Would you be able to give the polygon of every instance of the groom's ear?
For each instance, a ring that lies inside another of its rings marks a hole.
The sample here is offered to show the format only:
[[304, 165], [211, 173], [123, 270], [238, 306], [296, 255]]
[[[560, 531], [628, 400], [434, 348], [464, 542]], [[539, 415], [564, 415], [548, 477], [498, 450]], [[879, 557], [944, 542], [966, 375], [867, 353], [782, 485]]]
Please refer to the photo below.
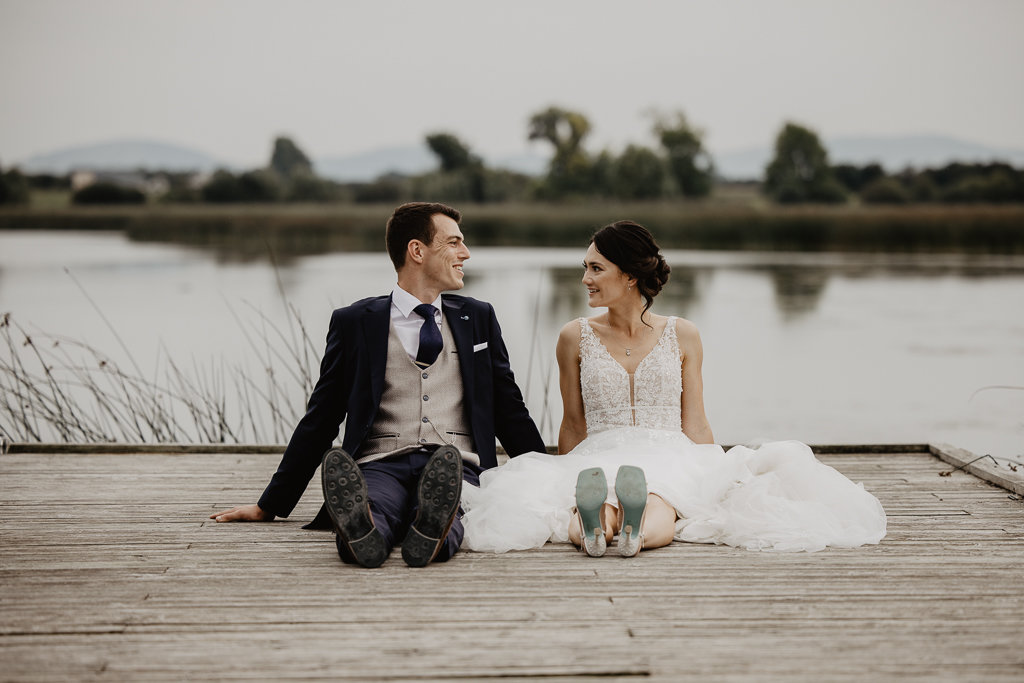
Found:
[[408, 241], [406, 249], [407, 249], [406, 258], [407, 261], [412, 261], [416, 263], [422, 263], [426, 246], [422, 241], [415, 239]]

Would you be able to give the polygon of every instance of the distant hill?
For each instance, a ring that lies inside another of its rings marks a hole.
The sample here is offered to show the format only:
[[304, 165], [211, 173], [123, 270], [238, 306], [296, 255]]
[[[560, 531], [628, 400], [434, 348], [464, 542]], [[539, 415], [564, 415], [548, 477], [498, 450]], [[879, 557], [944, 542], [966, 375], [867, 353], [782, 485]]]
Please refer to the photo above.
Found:
[[203, 171], [225, 166], [212, 156], [199, 151], [178, 145], [146, 140], [122, 140], [63, 149], [32, 157], [18, 165], [22, 171], [30, 173], [48, 173], [61, 174], [80, 169], [103, 170], [129, 170], [144, 169], [148, 170]]
[[382, 148], [352, 155], [327, 157], [314, 159], [313, 163], [316, 173], [324, 177], [343, 182], [368, 181], [387, 173], [395, 172], [408, 175], [422, 173], [434, 169], [437, 165], [437, 159], [426, 146], [406, 146], [398, 147]]
[[[408, 145], [410, 146], [383, 148], [352, 155], [321, 158], [314, 160], [314, 166], [317, 173], [325, 177], [344, 182], [368, 181], [390, 172], [395, 172], [408, 175], [418, 174], [435, 170], [438, 166], [437, 157], [424, 145]], [[488, 166], [492, 168], [501, 168], [531, 175], [543, 174], [547, 165], [547, 158], [528, 152], [520, 154], [485, 159]]]
[[[208, 171], [220, 168], [238, 170], [206, 153], [183, 146], [147, 140], [122, 140], [61, 149], [32, 157], [16, 165], [24, 172], [62, 174], [74, 170], [92, 170], [121, 171], [143, 169], [147, 170]], [[438, 161], [425, 145], [380, 148], [352, 155], [324, 157], [313, 160], [314, 168], [319, 175], [343, 182], [370, 181], [386, 173], [417, 174], [437, 169]], [[547, 164], [547, 158], [529, 152], [486, 160], [490, 167], [508, 169], [531, 175], [543, 174]]]
[[[910, 166], [915, 168], [938, 167], [956, 161], [972, 163], [977, 162], [1003, 161], [1019, 167], [1024, 165], [1024, 150], [1004, 149], [996, 148], [948, 137], [919, 135], [915, 136], [868, 137], [844, 137], [823, 139], [831, 164], [848, 163], [860, 165], [879, 163], [889, 172], [895, 172]], [[763, 146], [713, 153], [717, 173], [726, 179], [760, 179], [773, 154], [772, 146]]]
[[[942, 166], [953, 161], [974, 162], [1003, 161], [1024, 168], [1024, 150], [991, 147], [948, 137], [923, 136], [843, 137], [823, 140], [832, 163], [852, 163], [860, 165], [876, 162], [892, 173], [909, 166], [917, 168]], [[179, 145], [143, 140], [123, 140], [58, 150], [33, 157], [16, 165], [28, 173], [63, 173], [77, 169], [110, 170], [186, 170], [207, 171], [222, 167], [232, 168], [209, 154]], [[437, 159], [424, 144], [381, 148], [351, 155], [324, 157], [313, 160], [315, 171], [325, 177], [344, 182], [369, 181], [389, 172], [417, 174], [437, 169]], [[772, 153], [770, 145], [712, 153], [718, 173], [725, 179], [760, 179]], [[546, 156], [528, 151], [521, 154], [487, 158], [485, 163], [492, 168], [502, 168], [530, 175], [540, 175], [545, 172], [548, 161]]]

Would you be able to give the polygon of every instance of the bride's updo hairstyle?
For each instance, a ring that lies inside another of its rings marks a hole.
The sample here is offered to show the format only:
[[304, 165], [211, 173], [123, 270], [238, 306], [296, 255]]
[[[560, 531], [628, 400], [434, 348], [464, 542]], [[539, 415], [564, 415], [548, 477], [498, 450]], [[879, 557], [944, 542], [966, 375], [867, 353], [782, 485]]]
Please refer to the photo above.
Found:
[[636, 279], [636, 285], [645, 302], [641, 317], [648, 311], [657, 295], [669, 279], [670, 268], [660, 253], [660, 249], [653, 236], [646, 228], [634, 222], [626, 220], [613, 223], [602, 228], [595, 233], [591, 240], [598, 252], [614, 264], [627, 275]]

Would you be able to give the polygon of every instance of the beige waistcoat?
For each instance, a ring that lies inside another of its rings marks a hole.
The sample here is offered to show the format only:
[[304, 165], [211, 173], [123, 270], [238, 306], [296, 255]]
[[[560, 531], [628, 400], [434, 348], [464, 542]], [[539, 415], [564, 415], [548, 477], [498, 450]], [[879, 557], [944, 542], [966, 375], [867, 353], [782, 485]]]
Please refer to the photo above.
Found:
[[389, 333], [384, 388], [376, 417], [360, 450], [359, 462], [375, 461], [416, 450], [419, 446], [449, 444], [458, 447], [464, 459], [479, 466], [479, 457], [476, 453], [464, 408], [462, 379], [454, 339], [443, 316], [441, 328], [443, 348], [435, 362], [427, 368], [421, 368], [408, 356], [392, 325]]

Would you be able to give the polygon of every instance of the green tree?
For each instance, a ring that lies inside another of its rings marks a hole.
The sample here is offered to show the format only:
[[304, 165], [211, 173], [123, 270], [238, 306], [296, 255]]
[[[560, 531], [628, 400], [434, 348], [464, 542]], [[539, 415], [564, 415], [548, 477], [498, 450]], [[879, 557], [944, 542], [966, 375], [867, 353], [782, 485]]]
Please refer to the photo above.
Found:
[[305, 153], [288, 137], [277, 137], [274, 142], [274, 146], [269, 167], [283, 178], [290, 179], [299, 175], [313, 175], [313, 170], [311, 162]]
[[286, 188], [284, 197], [285, 201], [294, 202], [328, 202], [337, 198], [340, 194], [337, 184], [329, 180], [310, 174], [302, 174], [293, 178]]
[[410, 184], [408, 178], [399, 174], [389, 173], [381, 176], [369, 183], [358, 183], [353, 185], [354, 195], [354, 201], [358, 203], [395, 203], [409, 199]]
[[218, 170], [201, 191], [204, 201], [219, 203], [258, 202], [269, 202], [279, 200], [282, 195], [282, 188], [276, 175], [272, 172], [265, 169], [245, 172], [237, 176], [226, 170]]
[[242, 191], [236, 176], [227, 170], [218, 169], [201, 189], [201, 196], [204, 201], [218, 203], [238, 202], [242, 201]]
[[666, 176], [664, 162], [652, 149], [631, 144], [614, 162], [612, 174], [612, 185], [614, 194], [619, 198], [635, 200], [653, 199], [662, 196]]
[[833, 175], [829, 165], [827, 152], [814, 131], [791, 122], [783, 127], [775, 142], [775, 156], [766, 168], [764, 191], [781, 203], [815, 202], [837, 203], [845, 200], [845, 192]]
[[713, 181], [714, 167], [711, 157], [704, 148], [703, 143], [704, 132], [691, 126], [682, 111], [678, 111], [672, 116], [655, 116], [654, 133], [667, 154], [667, 160], [669, 171], [681, 194], [687, 197], [704, 197], [711, 193]]
[[26, 177], [18, 170], [14, 168], [4, 173], [0, 168], [0, 205], [7, 204], [21, 204], [28, 203], [29, 199], [29, 183]]
[[438, 157], [440, 164], [440, 171], [445, 172], [451, 172], [470, 167], [474, 165], [478, 166], [482, 164], [481, 160], [470, 152], [470, 148], [451, 133], [435, 133], [426, 136], [426, 143], [433, 153]]
[[862, 201], [869, 204], [904, 204], [912, 201], [912, 195], [898, 179], [891, 177], [881, 177], [865, 185], [860, 193]]
[[583, 114], [556, 107], [550, 107], [545, 110], [534, 114], [529, 121], [528, 132], [528, 140], [543, 140], [551, 143], [554, 148], [554, 153], [550, 162], [548, 175], [542, 194], [553, 197], [564, 196], [570, 194], [584, 194], [590, 192], [592, 178], [590, 161], [582, 146], [583, 141], [591, 129], [590, 123]]
[[271, 202], [281, 200], [283, 193], [283, 189], [279, 180], [275, 174], [264, 169], [258, 169], [242, 173], [238, 179], [242, 191], [243, 201], [252, 202]]
[[470, 148], [454, 135], [449, 133], [434, 133], [426, 137], [427, 144], [440, 161], [440, 173], [430, 174], [422, 180], [424, 184], [435, 189], [428, 196], [445, 197], [450, 201], [460, 201], [465, 199], [478, 202], [486, 201], [488, 193], [487, 189], [489, 173], [484, 166], [482, 159], [471, 152]]
[[913, 200], [917, 202], [928, 202], [936, 200], [939, 195], [939, 190], [931, 177], [925, 174], [914, 174], [904, 179], [905, 186], [907, 186]]
[[590, 191], [599, 196], [609, 196], [615, 194], [615, 179], [616, 165], [618, 160], [609, 150], [604, 150], [591, 159], [589, 171], [590, 178], [589, 183]]
[[72, 203], [77, 204], [142, 204], [146, 202], [146, 197], [139, 189], [124, 187], [115, 183], [101, 181], [89, 185], [75, 192], [72, 197]]
[[832, 174], [848, 191], [858, 192], [864, 187], [885, 176], [885, 171], [879, 164], [873, 163], [862, 167], [851, 164], [839, 164], [832, 167]]

